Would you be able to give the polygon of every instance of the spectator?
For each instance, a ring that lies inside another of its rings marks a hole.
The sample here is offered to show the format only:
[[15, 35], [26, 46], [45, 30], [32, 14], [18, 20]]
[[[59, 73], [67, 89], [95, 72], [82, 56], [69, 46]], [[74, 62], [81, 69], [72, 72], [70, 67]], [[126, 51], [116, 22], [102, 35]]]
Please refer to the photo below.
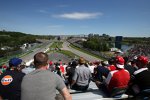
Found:
[[26, 66], [26, 67], [22, 69], [22, 72], [26, 74], [27, 74], [35, 70], [36, 69], [29, 66]]
[[150, 45], [148, 44], [135, 44], [137, 45], [133, 45], [135, 46], [129, 50], [128, 49], [128, 54], [129, 60], [131, 60], [136, 56], [141, 55], [148, 56], [146, 57], [150, 58]]
[[9, 65], [9, 69], [0, 76], [0, 81], [1, 79], [0, 86], [0, 93], [1, 97], [5, 100], [5, 99], [10, 100], [20, 100], [21, 94], [21, 86], [22, 78], [23, 78], [25, 74], [23, 73], [19, 70], [20, 68], [20, 67], [22, 60], [18, 58], [12, 58], [11, 60], [10, 58]]
[[75, 71], [74, 75], [72, 79], [72, 84], [71, 85], [72, 89], [84, 91], [87, 90], [87, 89], [89, 85], [90, 79], [92, 76], [90, 71], [89, 68], [88, 69], [85, 65], [85, 61], [83, 57], [80, 57], [79, 62], [79, 66]]
[[108, 68], [107, 65], [108, 67], [108, 62], [106, 61], [101, 61], [101, 65], [98, 65], [97, 68], [97, 74], [95, 80], [95, 81], [99, 81], [102, 82], [103, 80], [103, 76], [107, 76], [109, 72]]
[[60, 70], [62, 75], [65, 73], [65, 69], [62, 63], [59, 65]]
[[[110, 71], [112, 71], [116, 70], [116, 68], [114, 64], [115, 60], [114, 58], [110, 58], [107, 63], [107, 61], [101, 61], [101, 67], [100, 64], [97, 68], [97, 74], [98, 78], [96, 78], [97, 80], [95, 81], [99, 81], [102, 82], [104, 78], [106, 78]], [[103, 76], [104, 76], [104, 77], [103, 78]]]
[[68, 84], [71, 85], [72, 79], [75, 72], [76, 66], [78, 65], [76, 61], [73, 61], [69, 67], [70, 68], [67, 68], [66, 78], [67, 76], [68, 78], [67, 77], [68, 80]]
[[134, 77], [132, 80], [132, 86], [131, 85], [130, 90], [132, 87], [133, 90], [133, 94], [137, 94], [141, 91], [148, 88], [149, 90], [150, 86], [150, 80], [149, 75], [150, 77], [150, 72], [147, 67], [148, 63], [148, 58], [144, 56], [139, 56], [137, 59], [136, 66], [137, 64], [138, 70], [133, 73]]
[[46, 53], [40, 52], [36, 54], [35, 53], [34, 60], [34, 64], [36, 68], [34, 71], [26, 75], [23, 79], [21, 89], [22, 89], [21, 98], [23, 100], [55, 100], [56, 94], [56, 89], [61, 93], [64, 99], [65, 100], [72, 100], [72, 98], [65, 85], [61, 77], [54, 73], [49, 70], [47, 70], [48, 68], [48, 55]]
[[93, 63], [91, 62], [89, 62], [89, 68], [91, 72], [92, 76], [93, 78], [94, 76], [94, 69], [95, 67]]
[[4, 73], [6, 71], [8, 67], [4, 64], [2, 66], [2, 72]]
[[115, 62], [115, 58], [113, 57], [109, 59], [108, 61], [109, 65], [108, 68], [111, 72], [112, 71], [116, 70]]
[[56, 62], [55, 69], [55, 73], [59, 75], [61, 78], [62, 76], [62, 75], [61, 71], [59, 67], [59, 63]]
[[128, 83], [130, 79], [130, 75], [128, 71], [124, 69], [124, 62], [125, 62], [123, 58], [121, 56], [117, 56], [116, 59], [116, 66], [117, 70], [111, 71], [108, 76], [106, 80], [106, 83], [109, 91], [113, 91], [111, 90], [116, 87], [119, 88], [126, 88], [128, 85]]
[[124, 57], [125, 63], [124, 67], [130, 74], [131, 76], [133, 74], [136, 69], [135, 70], [135, 66], [134, 68], [132, 65], [128, 64], [128, 57]]
[[94, 72], [92, 77], [92, 81], [95, 82], [97, 79], [99, 81], [101, 77], [99, 77], [98, 67], [101, 66], [101, 62], [99, 60], [94, 62], [93, 63], [95, 67], [94, 68]]
[[135, 60], [131, 61], [131, 65], [134, 69], [135, 71], [139, 69], [138, 68], [136, 64], [136, 60], [134, 59]]
[[115, 65], [117, 69], [113, 71], [110, 71], [105, 81], [103, 82], [105, 83], [96, 82], [96, 85], [105, 89], [106, 90], [104, 91], [109, 90], [106, 92], [112, 96], [114, 96], [116, 93], [117, 95], [116, 90], [119, 91], [122, 89], [124, 89], [128, 87], [128, 83], [130, 79], [130, 75], [128, 71], [124, 69], [124, 59], [120, 56], [116, 56], [116, 63]]
[[52, 73], [53, 72], [55, 71], [55, 67], [52, 61], [50, 61], [49, 64], [49, 69]]

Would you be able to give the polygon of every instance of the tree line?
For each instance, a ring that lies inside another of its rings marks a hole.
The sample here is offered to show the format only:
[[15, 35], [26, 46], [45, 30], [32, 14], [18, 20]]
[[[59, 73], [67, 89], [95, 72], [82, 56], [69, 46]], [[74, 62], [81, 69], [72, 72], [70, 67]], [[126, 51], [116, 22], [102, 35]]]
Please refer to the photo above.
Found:
[[[41, 35], [42, 36], [38, 35], [33, 35], [20, 32], [14, 32], [4, 31], [0, 31], [0, 49], [0, 54], [6, 54], [8, 52], [15, 51], [21, 48], [19, 47], [25, 43], [35, 43], [37, 42], [36, 39], [51, 39], [55, 37], [51, 36], [47, 36]], [[11, 49], [3, 50], [1, 48], [2, 48], [4, 47], [7, 47]]]
[[109, 51], [112, 46], [113, 48], [112, 42], [111, 44], [110, 38], [106, 38], [102, 37], [104, 38], [95, 36], [91, 37], [92, 36], [88, 37], [87, 41], [84, 41], [83, 43], [83, 47], [88, 48], [92, 50], [99, 51]]

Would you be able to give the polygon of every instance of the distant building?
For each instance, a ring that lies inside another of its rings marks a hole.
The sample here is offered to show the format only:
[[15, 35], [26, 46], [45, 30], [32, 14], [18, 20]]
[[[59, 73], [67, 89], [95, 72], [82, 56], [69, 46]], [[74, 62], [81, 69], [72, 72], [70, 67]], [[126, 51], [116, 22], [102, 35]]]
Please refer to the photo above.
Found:
[[11, 47], [7, 46], [3, 46], [2, 48], [1, 46], [1, 50], [8, 50], [13, 49]]
[[110, 51], [113, 52], [117, 51], [119, 49], [117, 48], [110, 48]]
[[19, 48], [24, 49], [31, 47], [31, 44], [27, 43], [24, 44]]
[[82, 41], [87, 41], [87, 39], [83, 38], [82, 37]]
[[121, 44], [123, 37], [124, 36], [116, 36], [115, 39], [115, 48], [121, 49]]

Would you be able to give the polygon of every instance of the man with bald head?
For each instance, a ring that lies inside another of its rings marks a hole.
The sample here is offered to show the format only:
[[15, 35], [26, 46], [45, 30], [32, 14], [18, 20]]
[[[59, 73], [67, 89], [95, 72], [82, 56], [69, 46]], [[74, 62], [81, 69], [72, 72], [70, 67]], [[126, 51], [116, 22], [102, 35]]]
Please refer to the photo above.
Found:
[[56, 74], [48, 70], [48, 55], [46, 53], [40, 52], [36, 54], [35, 53], [34, 60], [34, 64], [36, 68], [36, 70], [28, 74], [23, 78], [22, 85], [21, 90], [22, 88], [21, 99], [24, 100], [55, 100], [56, 94], [56, 90], [58, 90], [62, 95], [64, 99], [65, 100], [72, 100], [72, 98], [65, 85], [62, 79]]

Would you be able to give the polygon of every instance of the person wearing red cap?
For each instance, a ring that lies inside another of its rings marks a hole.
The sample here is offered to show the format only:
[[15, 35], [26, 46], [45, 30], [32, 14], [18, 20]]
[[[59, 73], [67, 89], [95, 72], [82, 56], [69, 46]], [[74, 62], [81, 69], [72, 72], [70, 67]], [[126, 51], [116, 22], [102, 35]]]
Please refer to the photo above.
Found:
[[52, 61], [50, 61], [49, 64], [49, 69], [52, 73], [53, 72], [55, 71], [55, 67]]
[[108, 78], [107, 76], [105, 83], [106, 81], [107, 86], [109, 91], [112, 91], [114, 87], [115, 88], [124, 88], [128, 87], [128, 84], [130, 79], [130, 75], [128, 71], [124, 69], [124, 61], [123, 57], [119, 56], [116, 56], [116, 67], [117, 69], [113, 71], [112, 71], [108, 74]]
[[119, 89], [117, 90], [125, 89], [129, 86], [128, 85], [130, 79], [130, 75], [128, 71], [124, 69], [124, 61], [123, 57], [119, 56], [116, 56], [115, 60], [116, 62], [115, 61], [116, 65], [115, 63], [116, 69], [117, 70], [111, 71], [110, 71], [105, 81], [105, 84], [107, 88], [105, 88], [109, 91], [107, 92], [110, 93], [110, 96], [114, 96], [115, 94], [114, 89]]
[[138, 68], [138, 70], [133, 73], [134, 78], [132, 80], [132, 88], [134, 92], [134, 94], [136, 94], [143, 90], [148, 88], [149, 90], [150, 88], [150, 72], [147, 67], [148, 63], [148, 58], [144, 56], [139, 56], [137, 59], [136, 64]]

